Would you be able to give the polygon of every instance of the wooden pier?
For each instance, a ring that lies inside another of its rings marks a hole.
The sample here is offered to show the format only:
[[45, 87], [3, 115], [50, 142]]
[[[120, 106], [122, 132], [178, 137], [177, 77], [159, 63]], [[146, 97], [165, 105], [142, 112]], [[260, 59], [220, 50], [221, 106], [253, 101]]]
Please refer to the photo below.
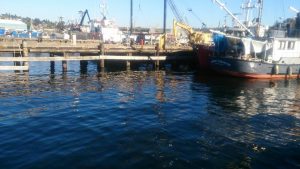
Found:
[[[101, 68], [105, 68], [105, 61], [110, 60], [114, 60], [123, 61], [130, 69], [130, 62], [135, 61], [152, 61], [158, 69], [161, 61], [173, 60], [186, 60], [192, 58], [192, 47], [167, 47], [163, 50], [158, 48], [158, 45], [136, 45], [128, 46], [120, 44], [104, 44], [97, 40], [82, 40], [74, 41], [70, 40], [28, 39], [12, 39], [4, 38], [0, 40], [0, 70], [14, 70], [29, 71], [30, 67], [29, 62], [49, 62], [52, 64], [56, 61], [61, 61], [63, 69], [67, 72], [67, 61], [99, 61], [99, 65]], [[31, 53], [48, 53], [50, 56], [42, 57], [32, 56]], [[9, 57], [3, 55], [3, 53], [9, 53], [13, 55]], [[4, 65], [1, 63], [10, 63], [10, 65]], [[190, 54], [185, 54], [181, 56], [182, 53], [188, 53]]]

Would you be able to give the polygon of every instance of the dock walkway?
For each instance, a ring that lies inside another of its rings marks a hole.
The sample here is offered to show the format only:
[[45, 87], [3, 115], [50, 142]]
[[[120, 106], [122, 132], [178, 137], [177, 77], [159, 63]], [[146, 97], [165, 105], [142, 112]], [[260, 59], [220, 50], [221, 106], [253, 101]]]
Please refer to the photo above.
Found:
[[[29, 62], [47, 62], [62, 61], [64, 69], [67, 69], [66, 61], [90, 61], [95, 60], [99, 61], [100, 67], [104, 69], [105, 63], [104, 65], [105, 60], [113, 60], [126, 61], [126, 63], [130, 68], [130, 61], [152, 61], [158, 66], [160, 61], [164, 61], [168, 59], [172, 59], [176, 60], [181, 58], [175, 56], [174, 54], [180, 52], [192, 52], [192, 47], [167, 47], [164, 50], [158, 49], [153, 45], [138, 45], [128, 46], [120, 44], [104, 44], [97, 40], [82, 40], [74, 41], [70, 40], [30, 39], [16, 39], [2, 38], [0, 40], [0, 62], [10, 62], [15, 64], [11, 65], [0, 66], [0, 70], [18, 70], [29, 71]], [[40, 57], [29, 55], [32, 53], [47, 53], [50, 55], [46, 57]], [[9, 53], [13, 55], [10, 57], [1, 55], [1, 53]]]

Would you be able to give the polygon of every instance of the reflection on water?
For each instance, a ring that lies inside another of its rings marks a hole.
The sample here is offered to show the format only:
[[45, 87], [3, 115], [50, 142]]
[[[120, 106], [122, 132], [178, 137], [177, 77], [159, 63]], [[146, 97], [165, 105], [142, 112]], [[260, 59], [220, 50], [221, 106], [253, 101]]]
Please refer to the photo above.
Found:
[[44, 70], [31, 70], [30, 75], [0, 74], [0, 139], [0, 165], [5, 168], [68, 168], [72, 166], [76, 168], [295, 168], [300, 167], [299, 159], [300, 145], [300, 84], [298, 80], [282, 81], [254, 81], [232, 78], [189, 73], [180, 73], [160, 71], [154, 72], [137, 72], [131, 71], [106, 73], [102, 72], [98, 74], [96, 70], [96, 64], [89, 64], [88, 74], [83, 74], [72, 66], [71, 62], [69, 71], [65, 73], [58, 73], [49, 75], [50, 67]]

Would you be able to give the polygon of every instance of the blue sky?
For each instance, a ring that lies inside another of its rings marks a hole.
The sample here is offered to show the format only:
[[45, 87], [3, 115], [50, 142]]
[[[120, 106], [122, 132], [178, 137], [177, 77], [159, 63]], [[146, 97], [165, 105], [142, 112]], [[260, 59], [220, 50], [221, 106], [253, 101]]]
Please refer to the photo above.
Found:
[[[65, 21], [70, 20], [78, 19], [79, 17], [78, 11], [88, 9], [92, 18], [101, 18], [100, 7], [100, 0], [6, 0], [1, 2], [0, 13], [8, 13], [35, 18], [36, 17], [43, 19], [49, 19], [55, 22], [61, 16], [63, 16]], [[194, 27], [201, 27], [201, 23], [202, 22], [206, 23], [209, 26], [216, 26], [220, 23], [224, 23], [225, 13], [215, 4], [213, 4], [211, 0], [174, 0], [175, 3], [180, 11], [187, 17], [190, 24]], [[162, 27], [163, 21], [163, 0], [134, 0], [134, 26], [155, 27]], [[263, 22], [268, 25], [273, 23], [280, 18], [286, 18], [295, 16], [295, 14], [289, 10], [289, 6], [293, 6], [298, 9], [300, 9], [300, 0], [263, 0], [265, 1], [264, 5]], [[130, 0], [106, 0], [108, 8], [108, 18], [112, 19], [120, 26], [129, 26], [129, 18]], [[246, 0], [221, 0], [235, 13], [241, 13], [240, 5]], [[171, 27], [171, 23], [174, 17], [169, 7], [168, 9], [168, 27]], [[187, 10], [191, 7], [197, 17]], [[231, 19], [228, 18], [226, 22], [231, 23]], [[197, 18], [201, 18], [201, 22]]]

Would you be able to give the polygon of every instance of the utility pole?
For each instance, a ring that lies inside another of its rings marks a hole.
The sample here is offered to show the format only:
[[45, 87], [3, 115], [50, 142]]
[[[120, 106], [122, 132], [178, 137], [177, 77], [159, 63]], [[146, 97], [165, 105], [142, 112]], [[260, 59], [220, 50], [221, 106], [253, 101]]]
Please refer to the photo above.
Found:
[[133, 31], [133, 0], [130, 0], [130, 35], [132, 35]]
[[164, 16], [163, 29], [163, 33], [166, 34], [166, 29], [167, 15], [167, 0], [164, 0]]
[[164, 0], [164, 14], [163, 29], [163, 41], [162, 44], [163, 42], [162, 47], [164, 50], [166, 46], [166, 29], [167, 15], [167, 0]]

